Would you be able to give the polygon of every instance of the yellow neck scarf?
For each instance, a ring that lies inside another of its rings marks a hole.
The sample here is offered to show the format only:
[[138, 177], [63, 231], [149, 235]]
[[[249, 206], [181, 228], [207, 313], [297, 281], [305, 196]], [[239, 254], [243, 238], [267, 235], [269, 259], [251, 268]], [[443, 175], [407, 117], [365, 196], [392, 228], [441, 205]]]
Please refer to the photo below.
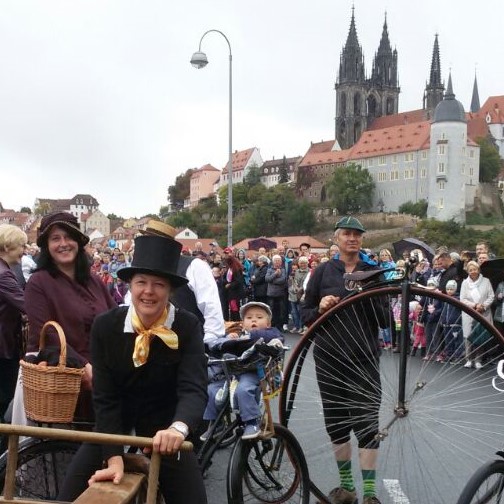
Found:
[[176, 333], [170, 329], [168, 329], [163, 325], [168, 315], [168, 310], [166, 307], [159, 319], [149, 328], [144, 327], [134, 308], [132, 306], [132, 324], [133, 328], [138, 335], [135, 340], [135, 345], [133, 355], [133, 362], [135, 367], [139, 367], [145, 364], [148, 359], [151, 341], [154, 336], [158, 336], [168, 347], [175, 350], [178, 349], [178, 337]]

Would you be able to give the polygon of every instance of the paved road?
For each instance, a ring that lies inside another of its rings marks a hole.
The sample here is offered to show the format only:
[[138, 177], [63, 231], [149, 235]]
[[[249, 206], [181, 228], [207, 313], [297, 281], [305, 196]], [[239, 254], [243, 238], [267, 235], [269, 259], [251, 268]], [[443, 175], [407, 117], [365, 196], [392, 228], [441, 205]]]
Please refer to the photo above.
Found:
[[[410, 360], [408, 379], [410, 393], [420, 376], [427, 388], [417, 392], [410, 405], [409, 416], [397, 420], [389, 429], [389, 434], [381, 444], [378, 468], [378, 490], [382, 504], [450, 504], [455, 502], [468, 477], [479, 464], [491, 458], [496, 450], [504, 445], [504, 395], [495, 391], [491, 384], [495, 371], [495, 365], [488, 365], [477, 374], [461, 367], [433, 363], [427, 369], [418, 357]], [[322, 411], [314, 380], [301, 380], [299, 397], [310, 397], [310, 406], [304, 406], [301, 402], [292, 421], [292, 429], [300, 441], [305, 451], [312, 479], [326, 492], [338, 483], [337, 473], [324, 428]], [[394, 417], [396, 371], [398, 367], [398, 355], [385, 354], [381, 360], [383, 394], [380, 425], [382, 429]], [[223, 450], [216, 455], [215, 462], [206, 481], [210, 504], [226, 504], [226, 467], [230, 450]], [[287, 335], [287, 343], [292, 346], [299, 337]], [[359, 463], [354, 453], [353, 466], [357, 476]], [[358, 475], [356, 482], [359, 488], [361, 483]], [[487, 399], [481, 404], [480, 397]]]

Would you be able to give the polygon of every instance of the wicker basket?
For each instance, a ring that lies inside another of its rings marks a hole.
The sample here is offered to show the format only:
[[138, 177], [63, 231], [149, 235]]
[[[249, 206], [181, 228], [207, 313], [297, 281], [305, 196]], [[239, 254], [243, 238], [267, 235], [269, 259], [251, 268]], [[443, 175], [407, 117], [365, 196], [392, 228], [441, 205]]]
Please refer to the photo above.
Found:
[[80, 389], [82, 376], [85, 368], [78, 369], [66, 367], [67, 352], [65, 335], [61, 326], [52, 320], [44, 324], [40, 333], [39, 350], [43, 349], [45, 345], [45, 338], [47, 330], [51, 326], [55, 328], [59, 336], [61, 349], [58, 366], [42, 366], [21, 360], [23, 390], [24, 394], [24, 404], [26, 415], [32, 421], [48, 423], [72, 423]]

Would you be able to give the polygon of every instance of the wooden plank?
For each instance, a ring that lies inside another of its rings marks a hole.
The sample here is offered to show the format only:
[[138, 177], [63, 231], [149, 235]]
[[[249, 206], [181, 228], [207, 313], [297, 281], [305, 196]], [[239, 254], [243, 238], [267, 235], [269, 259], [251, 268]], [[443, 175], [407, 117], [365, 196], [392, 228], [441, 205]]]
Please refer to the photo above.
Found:
[[143, 474], [126, 473], [121, 483], [117, 485], [109, 481], [105, 482], [100, 482], [94, 483], [74, 501], [74, 504], [128, 504], [136, 494], [145, 478]]
[[3, 493], [6, 500], [10, 500], [13, 499], [14, 493], [15, 481], [17, 466], [19, 437], [16, 435], [10, 435], [8, 441], [8, 451], [6, 473], [4, 484], [4, 488]]
[[[48, 439], [57, 439], [61, 440], [99, 444], [114, 445], [125, 445], [139, 447], [147, 447], [152, 448], [153, 438], [131, 436], [90, 432], [76, 431], [72, 430], [42, 427], [25, 426], [12, 424], [0, 424], [0, 434], [25, 436], [28, 437], [36, 437]], [[180, 449], [182, 451], [193, 451], [193, 446], [191, 442], [184, 441]]]

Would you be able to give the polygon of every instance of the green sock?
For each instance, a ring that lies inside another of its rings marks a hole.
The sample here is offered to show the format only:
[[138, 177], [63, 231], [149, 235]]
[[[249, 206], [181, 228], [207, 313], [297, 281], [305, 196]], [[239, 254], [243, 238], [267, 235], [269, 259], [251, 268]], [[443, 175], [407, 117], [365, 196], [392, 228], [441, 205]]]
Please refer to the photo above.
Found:
[[347, 460], [345, 461], [337, 461], [338, 468], [340, 477], [340, 486], [344, 489], [350, 491], [354, 491], [355, 489], [352, 473], [351, 460]]
[[362, 470], [363, 486], [363, 493], [364, 497], [369, 497], [376, 496], [376, 470]]

